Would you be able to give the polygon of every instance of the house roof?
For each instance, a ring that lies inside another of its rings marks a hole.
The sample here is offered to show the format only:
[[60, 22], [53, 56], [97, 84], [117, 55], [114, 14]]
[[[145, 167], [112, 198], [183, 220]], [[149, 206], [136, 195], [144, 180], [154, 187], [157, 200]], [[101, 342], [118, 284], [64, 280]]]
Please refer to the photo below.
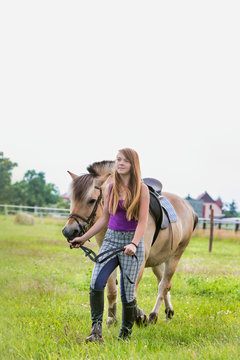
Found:
[[202, 217], [203, 215], [203, 200], [197, 200], [190, 197], [192, 196], [188, 195], [185, 199], [188, 201], [193, 208], [195, 212], [196, 212], [199, 217]]
[[215, 203], [215, 202], [207, 192], [205, 191], [204, 193], [197, 197], [199, 198], [196, 199], [201, 200], [202, 200], [207, 203]]
[[215, 201], [217, 205], [221, 208], [222, 208], [223, 204], [221, 200], [219, 199]]

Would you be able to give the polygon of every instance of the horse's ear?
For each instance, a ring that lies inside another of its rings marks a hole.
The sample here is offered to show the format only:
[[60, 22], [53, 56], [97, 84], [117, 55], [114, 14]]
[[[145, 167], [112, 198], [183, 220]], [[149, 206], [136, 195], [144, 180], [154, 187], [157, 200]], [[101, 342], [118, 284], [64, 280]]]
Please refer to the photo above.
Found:
[[69, 171], [66, 171], [69, 173], [73, 180], [77, 178], [79, 176]]

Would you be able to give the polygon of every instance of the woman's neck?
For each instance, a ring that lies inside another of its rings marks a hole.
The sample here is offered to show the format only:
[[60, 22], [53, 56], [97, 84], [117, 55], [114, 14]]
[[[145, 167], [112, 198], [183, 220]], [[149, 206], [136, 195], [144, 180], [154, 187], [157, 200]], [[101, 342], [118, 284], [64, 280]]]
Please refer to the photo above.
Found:
[[130, 179], [130, 175], [128, 174], [124, 175], [120, 175], [121, 179], [123, 184], [128, 187], [128, 186]]

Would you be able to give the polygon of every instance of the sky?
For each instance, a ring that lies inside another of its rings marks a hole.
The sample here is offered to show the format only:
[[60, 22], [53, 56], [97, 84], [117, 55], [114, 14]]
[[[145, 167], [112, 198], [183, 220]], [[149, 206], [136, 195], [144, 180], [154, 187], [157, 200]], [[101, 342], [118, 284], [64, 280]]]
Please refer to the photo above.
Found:
[[86, 167], [95, 161], [114, 160], [119, 149], [130, 146], [139, 153], [142, 177], [154, 177], [162, 182], [164, 191], [175, 193], [183, 197], [189, 194], [195, 198], [206, 190], [215, 200], [220, 196], [225, 203], [235, 200], [240, 211], [240, 163], [239, 159], [240, 115], [240, 1], [192, 1], [78, 1], [23, 1], [4, 0], [0, 4], [0, 151], [19, 166], [13, 170], [13, 182], [21, 180], [28, 169], [45, 172], [47, 182], [54, 183], [62, 194], [68, 190], [70, 179], [67, 170], [77, 174], [86, 173]]

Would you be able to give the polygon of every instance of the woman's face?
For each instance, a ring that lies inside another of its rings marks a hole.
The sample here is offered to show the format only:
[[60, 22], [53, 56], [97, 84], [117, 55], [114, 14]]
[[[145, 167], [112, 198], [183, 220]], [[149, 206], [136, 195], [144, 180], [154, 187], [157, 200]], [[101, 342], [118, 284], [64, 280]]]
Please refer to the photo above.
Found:
[[130, 173], [131, 165], [130, 161], [127, 159], [125, 157], [120, 151], [117, 155], [116, 160], [116, 168], [117, 172], [121, 175], [126, 175]]

